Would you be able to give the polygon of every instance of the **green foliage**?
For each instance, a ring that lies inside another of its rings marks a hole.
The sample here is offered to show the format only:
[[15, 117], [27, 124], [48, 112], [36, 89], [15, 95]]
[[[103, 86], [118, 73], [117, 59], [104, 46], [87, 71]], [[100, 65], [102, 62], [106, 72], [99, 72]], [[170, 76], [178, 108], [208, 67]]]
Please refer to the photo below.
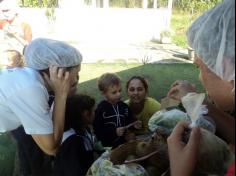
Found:
[[58, 0], [20, 0], [19, 3], [20, 6], [27, 7], [45, 7], [50, 8], [57, 7], [58, 5]]
[[177, 0], [175, 1], [174, 2], [174, 8], [184, 12], [190, 12], [188, 13], [194, 14], [199, 13], [211, 8], [212, 7], [221, 2], [223, 1], [221, 0]]
[[47, 8], [45, 14], [50, 22], [54, 22], [56, 20], [55, 9], [56, 8]]
[[142, 7], [142, 1], [138, 0], [110, 0], [110, 2], [109, 2], [111, 7], [118, 7], [122, 8], [120, 7], [127, 8], [133, 8]]

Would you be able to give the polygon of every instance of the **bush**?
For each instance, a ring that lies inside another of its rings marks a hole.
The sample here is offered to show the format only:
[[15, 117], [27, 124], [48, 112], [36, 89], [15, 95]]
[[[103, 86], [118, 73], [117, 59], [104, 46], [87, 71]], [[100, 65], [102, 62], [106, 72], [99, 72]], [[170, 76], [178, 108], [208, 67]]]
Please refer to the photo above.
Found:
[[208, 9], [209, 9], [219, 3], [223, 1], [221, 0], [177, 0], [175, 1], [174, 2], [174, 8], [181, 11], [186, 12], [188, 12], [192, 14], [200, 13]]

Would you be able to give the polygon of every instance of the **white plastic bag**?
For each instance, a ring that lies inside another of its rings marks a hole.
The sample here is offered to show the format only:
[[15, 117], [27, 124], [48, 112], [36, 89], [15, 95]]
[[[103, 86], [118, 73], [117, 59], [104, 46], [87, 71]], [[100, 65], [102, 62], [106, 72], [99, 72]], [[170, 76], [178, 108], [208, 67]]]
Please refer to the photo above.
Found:
[[201, 139], [199, 147], [199, 154], [197, 164], [195, 170], [194, 175], [210, 174], [219, 175], [224, 175], [226, 172], [228, 167], [234, 159], [234, 154], [231, 152], [227, 143], [222, 140], [215, 135], [214, 136], [215, 128], [215, 124], [203, 116], [208, 112], [206, 106], [202, 105], [206, 94], [189, 93], [189, 94], [182, 98], [182, 103], [191, 119], [192, 123], [191, 122], [190, 128], [197, 126], [203, 127], [201, 130], [202, 136], [201, 134]]

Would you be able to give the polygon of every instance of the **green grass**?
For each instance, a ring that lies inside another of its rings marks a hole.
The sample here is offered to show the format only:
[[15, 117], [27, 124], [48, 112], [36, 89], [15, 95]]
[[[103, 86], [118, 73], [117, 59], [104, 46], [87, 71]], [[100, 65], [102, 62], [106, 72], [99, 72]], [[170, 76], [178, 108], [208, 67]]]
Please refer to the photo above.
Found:
[[109, 72], [116, 72], [120, 76], [122, 80], [123, 94], [123, 99], [127, 99], [125, 88], [126, 83], [129, 78], [135, 75], [140, 75], [144, 76], [148, 79], [150, 87], [149, 91], [149, 95], [155, 98], [160, 101], [161, 98], [165, 97], [172, 83], [176, 80], [182, 79], [192, 81], [190, 82], [195, 83], [200, 92], [204, 90], [198, 78], [199, 70], [192, 64], [146, 64], [148, 65], [134, 64], [130, 65], [124, 64], [84, 64], [80, 73], [80, 80], [78, 92], [82, 93], [86, 93], [95, 97], [97, 101], [101, 101], [102, 97], [99, 92], [97, 86], [97, 78], [104, 73]]
[[5, 133], [7, 134], [0, 134], [0, 175], [3, 176], [8, 176], [13, 175], [14, 166], [14, 162], [16, 151], [16, 145], [14, 141], [9, 134]]
[[191, 24], [200, 14], [195, 14], [194, 16], [187, 13], [179, 12], [174, 11], [172, 15], [171, 22], [171, 28], [174, 33], [172, 36], [172, 42], [179, 46], [184, 47], [182, 48], [187, 48], [188, 45], [187, 38], [186, 34], [187, 30]]

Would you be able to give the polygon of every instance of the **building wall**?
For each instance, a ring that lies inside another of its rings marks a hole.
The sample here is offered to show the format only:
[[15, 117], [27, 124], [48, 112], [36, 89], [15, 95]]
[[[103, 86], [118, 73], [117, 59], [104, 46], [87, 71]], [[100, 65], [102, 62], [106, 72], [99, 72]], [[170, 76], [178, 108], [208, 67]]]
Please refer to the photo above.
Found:
[[134, 9], [96, 8], [62, 8], [56, 9], [56, 19], [54, 23], [50, 23], [45, 15], [45, 9], [41, 9], [21, 8], [19, 11], [22, 18], [26, 21], [31, 24], [33, 31], [33, 38], [42, 37], [46, 37], [55, 38], [63, 40], [84, 41], [121, 41], [125, 42], [142, 41], [148, 41], [154, 39], [159, 39], [160, 31], [168, 27], [170, 18], [169, 19], [170, 12], [166, 9]]

